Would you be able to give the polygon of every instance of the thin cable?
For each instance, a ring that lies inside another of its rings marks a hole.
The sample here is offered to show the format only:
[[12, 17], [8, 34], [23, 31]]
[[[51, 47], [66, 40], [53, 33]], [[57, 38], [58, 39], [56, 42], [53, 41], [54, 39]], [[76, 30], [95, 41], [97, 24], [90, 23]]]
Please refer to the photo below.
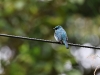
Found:
[[[23, 39], [28, 40], [38, 41], [51, 43], [60, 44], [62, 44], [60, 42], [56, 42], [54, 41], [41, 39], [33, 38], [26, 37], [20, 36], [11, 35], [5, 34], [0, 34], [0, 36], [8, 37], [13, 38]], [[100, 49], [100, 47], [87, 46], [85, 46], [78, 44], [68, 43], [68, 45], [73, 46], [80, 47], [89, 48], [96, 49]]]

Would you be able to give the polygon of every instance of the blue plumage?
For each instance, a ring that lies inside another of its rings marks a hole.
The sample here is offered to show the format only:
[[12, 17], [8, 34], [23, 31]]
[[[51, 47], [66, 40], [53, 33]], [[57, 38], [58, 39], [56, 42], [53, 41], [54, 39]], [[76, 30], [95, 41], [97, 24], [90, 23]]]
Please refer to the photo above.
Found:
[[68, 45], [68, 38], [65, 30], [60, 26], [57, 26], [53, 29], [55, 29], [55, 31], [54, 35], [55, 39], [61, 43], [64, 43], [67, 49], [69, 48]]

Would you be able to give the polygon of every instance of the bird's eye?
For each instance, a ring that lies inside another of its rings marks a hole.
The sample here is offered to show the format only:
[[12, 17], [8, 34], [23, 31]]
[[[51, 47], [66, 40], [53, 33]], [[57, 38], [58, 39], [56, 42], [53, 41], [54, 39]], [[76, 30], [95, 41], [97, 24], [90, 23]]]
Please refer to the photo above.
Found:
[[55, 28], [56, 31], [58, 28]]

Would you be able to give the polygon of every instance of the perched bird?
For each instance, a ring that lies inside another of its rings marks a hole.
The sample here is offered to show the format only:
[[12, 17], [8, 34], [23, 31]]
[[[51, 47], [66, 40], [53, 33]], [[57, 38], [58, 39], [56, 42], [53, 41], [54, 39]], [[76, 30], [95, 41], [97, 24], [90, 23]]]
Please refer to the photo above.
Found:
[[63, 26], [58, 26], [60, 25], [56, 26], [57, 27], [53, 28], [55, 31], [54, 36], [57, 41], [61, 43], [64, 43], [67, 49], [69, 48], [68, 45], [68, 38], [66, 32], [62, 27]]

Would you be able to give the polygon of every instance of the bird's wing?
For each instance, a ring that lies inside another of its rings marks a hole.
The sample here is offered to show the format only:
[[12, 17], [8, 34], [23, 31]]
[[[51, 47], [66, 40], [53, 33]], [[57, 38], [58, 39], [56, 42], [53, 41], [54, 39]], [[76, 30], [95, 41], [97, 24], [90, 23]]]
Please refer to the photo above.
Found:
[[61, 34], [62, 39], [68, 41], [68, 39], [67, 34], [65, 30], [61, 30], [63, 31]]

